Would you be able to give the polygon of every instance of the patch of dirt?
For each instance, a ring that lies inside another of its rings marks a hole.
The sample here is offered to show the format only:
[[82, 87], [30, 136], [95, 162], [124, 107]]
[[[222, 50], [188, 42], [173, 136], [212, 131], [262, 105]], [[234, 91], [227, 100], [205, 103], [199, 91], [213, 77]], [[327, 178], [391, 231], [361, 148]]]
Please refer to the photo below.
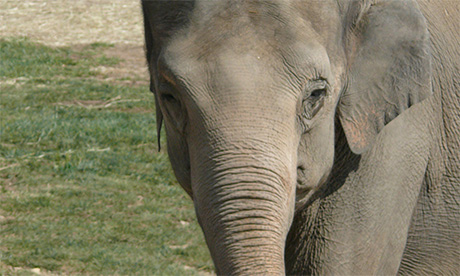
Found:
[[116, 57], [124, 60], [117, 65], [112, 67], [95, 68], [109, 77], [108, 81], [124, 82], [131, 85], [148, 84], [148, 76], [143, 47], [143, 22], [141, 12], [140, 1], [136, 0], [10, 0], [0, 0], [0, 37], [12, 37], [25, 36], [34, 41], [50, 46], [67, 46], [77, 49], [82, 46], [97, 42], [114, 44], [115, 46], [106, 50], [105, 54], [109, 57]]
[[26, 36], [36, 41], [53, 46], [67, 46], [75, 44], [89, 44], [95, 42], [102, 42], [118, 44], [126, 44], [143, 45], [143, 27], [141, 14], [140, 1], [134, 0], [19, 0], [0, 0], [0, 36], [4, 37], [13, 36]]
[[112, 111], [125, 113], [140, 114], [152, 114], [155, 112], [151, 109], [143, 108], [136, 107], [134, 108], [128, 108], [130, 109], [124, 108], [116, 108], [112, 109]]
[[113, 105], [115, 105], [119, 103], [130, 102], [135, 102], [142, 101], [139, 99], [121, 99], [121, 96], [118, 96], [114, 98], [106, 101], [92, 100], [73, 100], [75, 101], [57, 103], [56, 105], [69, 106], [80, 106], [89, 109], [98, 109], [107, 108]]
[[109, 48], [104, 52], [107, 57], [117, 57], [122, 59], [122, 62], [113, 67], [103, 67], [105, 68], [103, 73], [107, 74], [108, 76], [122, 82], [124, 81], [119, 79], [130, 79], [123, 82], [133, 85], [147, 85], [149, 82], [149, 75], [145, 55], [144, 49], [143, 45], [122, 44], [120, 45], [116, 45], [112, 48]]

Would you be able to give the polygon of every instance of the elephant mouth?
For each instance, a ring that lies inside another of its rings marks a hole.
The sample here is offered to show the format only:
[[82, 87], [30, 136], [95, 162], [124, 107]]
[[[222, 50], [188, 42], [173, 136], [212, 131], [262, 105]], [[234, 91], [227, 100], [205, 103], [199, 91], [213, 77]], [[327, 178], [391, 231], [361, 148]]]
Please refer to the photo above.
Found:
[[307, 170], [304, 166], [298, 166], [297, 169], [296, 191], [296, 193], [304, 194], [309, 192], [317, 187], [316, 183], [311, 183], [311, 178]]
[[319, 178], [309, 174], [307, 169], [303, 166], [297, 166], [296, 192], [295, 207], [295, 211], [301, 209], [313, 201], [317, 193], [324, 185], [328, 179], [328, 174], [323, 174], [319, 179], [315, 181], [315, 178]]

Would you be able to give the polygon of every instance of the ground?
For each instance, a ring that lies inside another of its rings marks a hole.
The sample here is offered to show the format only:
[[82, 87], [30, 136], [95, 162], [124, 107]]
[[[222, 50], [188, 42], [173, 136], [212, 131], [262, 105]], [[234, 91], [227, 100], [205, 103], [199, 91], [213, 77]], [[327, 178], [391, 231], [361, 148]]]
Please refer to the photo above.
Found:
[[0, 37], [15, 37], [22, 36], [27, 37], [34, 41], [50, 46], [65, 46], [80, 47], [94, 43], [103, 43], [114, 44], [114, 48], [107, 49], [107, 55], [121, 58], [123, 62], [113, 68], [98, 68], [115, 79], [137, 76], [146, 82], [148, 77], [145, 62], [143, 46], [143, 23], [141, 15], [140, 1], [130, 0], [23, 0], [0, 0]]
[[176, 182], [164, 151], [157, 152], [153, 98], [148, 89], [148, 79], [143, 46], [143, 29], [139, 0], [0, 0], [0, 275], [125, 275], [130, 274], [153, 275], [208, 275], [212, 273], [212, 263], [194, 214], [192, 202]]

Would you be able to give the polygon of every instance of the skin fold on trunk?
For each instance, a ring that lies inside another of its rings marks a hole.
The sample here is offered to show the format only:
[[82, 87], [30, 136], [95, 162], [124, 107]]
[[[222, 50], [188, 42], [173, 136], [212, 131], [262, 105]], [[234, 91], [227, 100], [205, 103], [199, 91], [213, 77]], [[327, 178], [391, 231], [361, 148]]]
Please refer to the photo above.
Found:
[[[198, 143], [191, 146], [191, 163], [200, 165], [191, 168], [192, 174], [192, 188], [197, 216], [205, 234], [206, 240], [217, 269], [217, 273], [226, 275], [231, 274], [284, 274], [284, 244], [291, 221], [294, 204], [295, 185], [292, 185], [295, 174], [295, 165], [286, 155], [288, 143], [271, 141], [278, 148], [277, 152], [264, 150], [267, 146], [273, 148], [268, 142], [261, 143], [258, 137], [263, 136], [281, 136], [280, 133], [271, 133], [267, 130], [256, 133], [250, 123], [246, 121], [239, 124], [238, 131], [219, 127], [216, 131], [209, 131], [205, 133], [220, 133], [207, 138], [211, 140]], [[224, 134], [228, 132], [233, 135]]]

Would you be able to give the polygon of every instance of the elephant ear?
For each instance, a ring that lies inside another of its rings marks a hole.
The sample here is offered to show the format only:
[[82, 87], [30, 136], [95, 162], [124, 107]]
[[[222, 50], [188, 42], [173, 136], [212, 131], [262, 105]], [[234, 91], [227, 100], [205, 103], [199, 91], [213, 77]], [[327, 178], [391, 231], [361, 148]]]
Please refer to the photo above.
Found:
[[144, 28], [146, 55], [150, 76], [150, 91], [154, 93], [155, 97], [156, 117], [157, 128], [158, 150], [161, 150], [160, 134], [163, 121], [163, 115], [159, 105], [157, 89], [158, 75], [157, 61], [161, 51], [173, 33], [188, 21], [187, 14], [193, 9], [194, 1], [160, 1], [142, 0], [142, 9], [144, 21]]
[[368, 149], [384, 126], [412, 105], [421, 101], [431, 95], [430, 82], [431, 75], [429, 37], [425, 20], [418, 7], [414, 1], [394, 0], [396, 1], [375, 1], [371, 5], [368, 1], [354, 2], [358, 5], [350, 9], [355, 19], [347, 34], [348, 72], [347, 86], [344, 90], [338, 106], [338, 114], [350, 147], [354, 153], [361, 154]]

